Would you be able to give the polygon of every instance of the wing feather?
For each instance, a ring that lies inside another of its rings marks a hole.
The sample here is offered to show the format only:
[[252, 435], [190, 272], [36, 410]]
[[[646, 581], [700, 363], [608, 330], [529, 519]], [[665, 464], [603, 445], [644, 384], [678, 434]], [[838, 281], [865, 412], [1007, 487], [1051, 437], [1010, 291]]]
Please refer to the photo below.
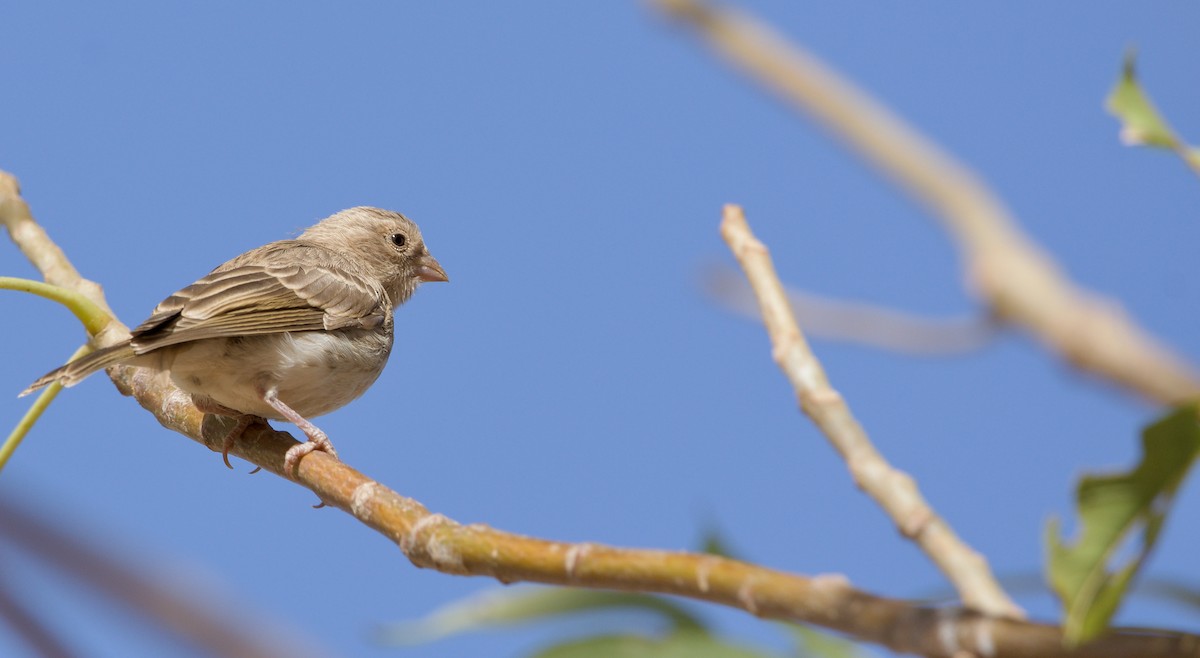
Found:
[[383, 324], [392, 311], [382, 288], [365, 277], [358, 266], [329, 249], [300, 241], [282, 241], [269, 244], [232, 260], [161, 302], [148, 319], [133, 330], [131, 344], [139, 355], [169, 345], [209, 338], [301, 331], [333, 330], [352, 327], [373, 328]]

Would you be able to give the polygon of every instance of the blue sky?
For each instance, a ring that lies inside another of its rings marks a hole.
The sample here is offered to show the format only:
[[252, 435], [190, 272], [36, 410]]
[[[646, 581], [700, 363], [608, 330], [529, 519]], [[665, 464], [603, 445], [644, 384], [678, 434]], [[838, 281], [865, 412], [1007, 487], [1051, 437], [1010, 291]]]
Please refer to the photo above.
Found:
[[[18, 176], [36, 216], [127, 324], [139, 323], [159, 300], [241, 251], [293, 234], [345, 206], [374, 205], [400, 210], [418, 222], [452, 283], [425, 286], [397, 315], [397, 348], [381, 380], [359, 401], [318, 421], [350, 464], [449, 517], [542, 537], [669, 549], [692, 547], [705, 523], [716, 523], [748, 559], [797, 573], [841, 572], [863, 589], [899, 597], [922, 597], [942, 586], [938, 574], [854, 486], [832, 449], [798, 412], [759, 325], [720, 309], [700, 289], [705, 267], [733, 262], [716, 232], [721, 203], [741, 203], [788, 284], [815, 292], [945, 317], [974, 311], [951, 242], [925, 214], [812, 125], [715, 60], [697, 41], [638, 2], [190, 4], [25, 3], [6, 9], [0, 167]], [[861, 3], [824, 6], [767, 1], [741, 4], [812, 50], [977, 169], [1076, 281], [1121, 301], [1134, 317], [1186, 356], [1200, 359], [1200, 293], [1194, 270], [1200, 183], [1176, 158], [1119, 145], [1116, 122], [1101, 109], [1127, 46], [1139, 46], [1142, 80], [1182, 134], [1200, 142], [1195, 4]], [[416, 570], [391, 544], [337, 511], [309, 509], [314, 495], [275, 477], [225, 470], [218, 456], [163, 428], [99, 376], [63, 394], [0, 478], [0, 493], [123, 551], [151, 570], [266, 611], [343, 656], [405, 655], [365, 641], [373, 623], [421, 616], [434, 607], [497, 584]], [[882, 452], [917, 478], [934, 507], [1003, 574], [1037, 571], [1046, 518], [1068, 513], [1073, 482], [1084, 470], [1126, 467], [1137, 455], [1137, 432], [1157, 410], [1065, 367], [1021, 335], [1008, 334], [967, 356], [924, 359], [822, 340], [813, 346]], [[8, 292], [0, 389], [0, 423], [15, 424], [29, 402], [14, 395], [73, 351], [84, 335], [69, 313], [43, 300]], [[109, 655], [128, 650], [133, 624], [36, 568], [4, 576], [29, 594], [74, 646]], [[1200, 494], [1188, 485], [1148, 570], [1152, 576], [1194, 584]], [[545, 629], [449, 639], [408, 655], [522, 655], [563, 633]], [[781, 646], [781, 635], [743, 613], [706, 608], [723, 629], [764, 646]], [[1196, 617], [1135, 600], [1121, 622], [1198, 629]], [[0, 275], [36, 274], [11, 244], [0, 240]], [[1051, 598], [1033, 593], [1021, 601], [1042, 618], [1057, 614]], [[0, 631], [0, 654], [18, 646]]]

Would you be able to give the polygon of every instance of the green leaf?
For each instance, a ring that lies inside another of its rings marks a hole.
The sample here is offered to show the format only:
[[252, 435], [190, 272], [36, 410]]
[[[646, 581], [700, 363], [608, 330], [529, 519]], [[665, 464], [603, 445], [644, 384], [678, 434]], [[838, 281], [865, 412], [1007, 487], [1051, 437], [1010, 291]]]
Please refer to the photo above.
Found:
[[502, 590], [490, 590], [440, 608], [423, 619], [387, 625], [380, 630], [379, 637], [382, 643], [408, 645], [428, 642], [465, 632], [535, 622], [566, 615], [607, 610], [631, 610], [652, 613], [667, 623], [672, 630], [704, 633], [706, 625], [686, 608], [665, 598], [645, 594], [551, 587], [522, 587]]
[[795, 655], [804, 658], [860, 658], [864, 655], [855, 643], [824, 631], [801, 624], [785, 623], [784, 625], [792, 635], [796, 646]]
[[729, 542], [720, 530], [715, 523], [708, 523], [702, 534], [699, 551], [711, 555], [722, 557], [738, 559]]
[[[1077, 502], [1081, 530], [1079, 540], [1072, 545], [1062, 543], [1058, 521], [1054, 518], [1047, 524], [1047, 579], [1064, 604], [1064, 637], [1069, 646], [1082, 643], [1102, 633], [1118, 607], [1129, 585], [1154, 546], [1176, 492], [1200, 450], [1200, 426], [1195, 405], [1186, 405], [1145, 429], [1142, 436], [1143, 452], [1141, 463], [1129, 473], [1101, 476], [1085, 476], [1078, 485]], [[1141, 528], [1140, 546], [1124, 564], [1110, 570], [1124, 544]]]
[[1200, 147], [1187, 147], [1181, 151], [1181, 154], [1189, 166], [1196, 170], [1200, 171]]
[[777, 655], [728, 643], [705, 633], [683, 631], [661, 638], [649, 638], [631, 635], [613, 635], [593, 637], [559, 644], [534, 654], [532, 658], [778, 658]]
[[1136, 54], [1132, 50], [1126, 54], [1121, 78], [1106, 100], [1106, 108], [1122, 121], [1121, 139], [1125, 144], [1154, 146], [1176, 150], [1182, 145], [1173, 131], [1137, 82], [1135, 67]]

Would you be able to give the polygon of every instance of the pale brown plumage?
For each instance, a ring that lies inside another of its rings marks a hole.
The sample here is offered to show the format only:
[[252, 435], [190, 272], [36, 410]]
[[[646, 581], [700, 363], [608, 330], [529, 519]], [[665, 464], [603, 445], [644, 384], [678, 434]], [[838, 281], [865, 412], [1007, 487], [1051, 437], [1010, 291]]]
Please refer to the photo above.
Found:
[[22, 396], [57, 380], [69, 387], [95, 371], [118, 363], [170, 371], [173, 382], [191, 394], [198, 407], [207, 412], [237, 417], [242, 420], [226, 440], [226, 450], [254, 416], [297, 423], [310, 440], [288, 452], [288, 470], [304, 454], [318, 448], [333, 452], [327, 437], [307, 419], [339, 408], [365, 391], [380, 373], [392, 346], [392, 310], [408, 299], [422, 282], [448, 280], [442, 267], [429, 255], [417, 226], [399, 213], [361, 206], [337, 213], [305, 231], [299, 238], [271, 243], [240, 255], [161, 302], [126, 342], [93, 352], [36, 380]]

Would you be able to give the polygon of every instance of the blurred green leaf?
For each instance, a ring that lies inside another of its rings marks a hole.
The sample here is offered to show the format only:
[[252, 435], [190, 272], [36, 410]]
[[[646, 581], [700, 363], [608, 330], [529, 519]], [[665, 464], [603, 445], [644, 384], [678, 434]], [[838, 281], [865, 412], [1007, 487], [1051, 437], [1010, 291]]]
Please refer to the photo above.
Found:
[[1181, 153], [1185, 160], [1193, 169], [1200, 170], [1200, 147], [1186, 147]]
[[790, 631], [796, 646], [795, 655], [801, 658], [861, 658], [865, 655], [854, 642], [806, 625], [788, 623], [783, 625]]
[[665, 598], [644, 594], [565, 588], [532, 586], [484, 592], [440, 608], [422, 619], [391, 624], [380, 629], [379, 636], [382, 643], [408, 645], [429, 642], [461, 633], [538, 621], [573, 614], [606, 610], [630, 610], [652, 613], [668, 624], [672, 630], [704, 632], [705, 624], [684, 607]]
[[[1200, 430], [1196, 405], [1186, 405], [1144, 430], [1142, 462], [1129, 473], [1103, 476], [1085, 476], [1078, 485], [1077, 500], [1081, 531], [1079, 541], [1067, 546], [1061, 541], [1059, 522], [1053, 518], [1047, 525], [1047, 578], [1065, 607], [1064, 636], [1068, 644], [1078, 644], [1096, 636], [1106, 628], [1131, 581], [1154, 546], [1176, 492], [1200, 450]], [[1116, 561], [1118, 552], [1140, 527], [1141, 531], [1140, 548], [1119, 568], [1109, 571], [1110, 563]]]
[[1131, 50], [1125, 56], [1121, 78], [1106, 100], [1106, 108], [1122, 121], [1121, 140], [1127, 144], [1134, 145], [1146, 145], [1174, 149], [1178, 147], [1179, 141], [1170, 127], [1141, 88], [1136, 79], [1136, 53]]
[[720, 530], [715, 524], [711, 523], [707, 525], [702, 535], [699, 550], [704, 553], [717, 556], [738, 559], [735, 554], [729, 542]]
[[534, 654], [534, 658], [779, 658], [775, 655], [731, 644], [701, 632], [683, 631], [661, 638], [649, 638], [630, 635], [616, 635], [593, 637], [560, 644]]
[[[650, 613], [668, 625], [668, 631], [659, 638], [623, 633], [601, 633], [551, 646], [535, 654], [539, 658], [639, 657], [658, 658], [690, 657], [755, 658], [784, 658], [779, 655], [730, 643], [710, 634], [705, 623], [684, 606], [662, 596], [570, 588], [530, 586], [484, 592], [440, 608], [424, 618], [383, 626], [378, 633], [379, 642], [390, 645], [410, 645], [429, 642], [461, 633], [528, 623], [537, 623], [568, 616], [610, 611]], [[782, 624], [792, 634], [796, 649], [791, 658], [858, 658], [862, 656], [851, 642], [800, 625]], [[703, 535], [703, 549], [711, 554], [730, 555], [728, 545], [713, 525]]]

